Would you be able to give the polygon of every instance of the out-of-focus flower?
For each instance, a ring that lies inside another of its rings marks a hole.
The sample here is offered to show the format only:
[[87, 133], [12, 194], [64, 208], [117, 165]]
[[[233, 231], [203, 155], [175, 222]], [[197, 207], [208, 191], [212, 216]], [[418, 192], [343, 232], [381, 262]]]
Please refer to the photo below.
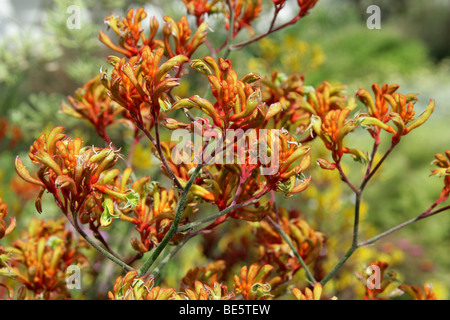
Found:
[[299, 17], [303, 17], [307, 15], [311, 9], [315, 6], [318, 1], [319, 0], [297, 0], [298, 5], [300, 8]]
[[206, 16], [210, 14], [221, 12], [223, 11], [223, 6], [220, 0], [182, 0], [187, 9], [188, 14], [195, 16], [196, 20], [197, 26], [200, 26], [204, 21]]
[[279, 277], [271, 277], [271, 274], [274, 267], [268, 264], [262, 265], [255, 263], [250, 266], [251, 267], [243, 266], [240, 271], [240, 274], [234, 276], [234, 285], [235, 293], [241, 295], [244, 300], [266, 300], [272, 298], [271, 290], [279, 284], [281, 280]]
[[9, 266], [9, 271], [1, 274], [4, 276], [11, 277], [15, 279], [26, 286], [26, 289], [32, 292], [33, 296], [26, 297], [29, 299], [53, 299], [70, 298], [71, 295], [67, 288], [66, 281], [66, 270], [71, 265], [77, 264], [81, 266], [87, 265], [87, 258], [80, 250], [88, 245], [82, 240], [76, 241], [73, 237], [72, 232], [65, 228], [65, 219], [61, 218], [55, 221], [51, 220], [45, 221], [32, 218], [27, 231], [22, 232], [20, 238], [13, 243], [11, 249], [13, 257]]
[[435, 175], [439, 177], [444, 177], [444, 187], [440, 197], [440, 201], [445, 201], [450, 194], [450, 150], [446, 150], [445, 154], [435, 154], [435, 159], [430, 163], [437, 166], [439, 168], [434, 169], [430, 175]]
[[15, 229], [16, 225], [16, 220], [13, 216], [10, 220], [10, 223], [7, 227], [5, 220], [8, 210], [7, 204], [0, 198], [0, 239], [9, 234]]
[[[233, 15], [234, 19], [233, 32], [233, 37], [235, 37], [243, 28], [247, 28], [250, 34], [251, 35], [255, 34], [251, 26], [252, 22], [258, 17], [262, 10], [262, 4], [261, 0], [231, 0], [231, 5], [234, 11]], [[229, 29], [229, 22], [230, 18], [229, 11], [225, 11], [225, 13], [227, 20], [226, 28]]]
[[[258, 250], [260, 258], [264, 262], [278, 267], [277, 273], [287, 279], [292, 278], [290, 277], [303, 267], [292, 253], [292, 250], [279, 233], [266, 220], [262, 220], [255, 228], [256, 241], [258, 244]], [[312, 229], [305, 220], [300, 217], [298, 211], [294, 210], [289, 211], [283, 207], [278, 209], [278, 218], [272, 211], [270, 215], [273, 220], [278, 219], [278, 223], [289, 238], [299, 254], [306, 263], [310, 263], [316, 259], [321, 251], [325, 240], [325, 235]]]
[[397, 274], [392, 271], [386, 272], [389, 264], [383, 261], [372, 261], [368, 266], [364, 272], [357, 274], [357, 275], [366, 289], [364, 300], [385, 300], [391, 297], [399, 294], [397, 288], [400, 284], [397, 279]]
[[181, 288], [184, 289], [192, 287], [195, 287], [195, 282], [199, 281], [204, 283], [211, 287], [214, 286], [214, 283], [219, 283], [223, 280], [222, 276], [226, 268], [225, 260], [215, 260], [210, 263], [205, 267], [196, 267], [187, 271], [186, 275], [182, 278], [181, 283]]
[[437, 298], [434, 292], [433, 291], [432, 285], [430, 285], [426, 284], [422, 286], [423, 290], [418, 286], [414, 285], [410, 285], [400, 284], [399, 289], [409, 296], [412, 300], [437, 300]]
[[21, 139], [23, 134], [21, 130], [18, 126], [10, 124], [7, 119], [2, 117], [0, 120], [0, 152], [4, 150], [12, 149], [13, 148], [18, 144]]
[[77, 90], [74, 97], [69, 96], [68, 99], [69, 104], [62, 103], [61, 110], [66, 114], [76, 118], [80, 118], [88, 120], [94, 127], [98, 135], [109, 144], [111, 142], [106, 131], [106, 128], [116, 122], [121, 121], [127, 121], [126, 116], [121, 119], [118, 116], [127, 112], [127, 111], [117, 105], [116, 102], [112, 101], [108, 94], [108, 90], [103, 86], [99, 74], [86, 83], [83, 87]]
[[113, 290], [108, 292], [108, 298], [111, 300], [171, 300], [176, 294], [174, 288], [166, 289], [154, 285], [154, 278], [150, 277], [146, 279], [146, 277], [138, 277], [137, 271], [129, 271], [125, 276], [119, 276], [114, 283]]
[[127, 12], [126, 17], [122, 18], [111, 15], [105, 18], [105, 22], [114, 32], [119, 38], [118, 45], [115, 45], [107, 35], [101, 31], [99, 34], [99, 40], [111, 49], [128, 57], [136, 56], [140, 54], [143, 47], [148, 46], [153, 50], [160, 48], [164, 48], [164, 44], [161, 40], [153, 39], [157, 33], [159, 25], [157, 20], [154, 16], [150, 22], [150, 33], [148, 37], [145, 37], [141, 23], [147, 16], [147, 14], [143, 8], [138, 8], [134, 14], [134, 9], [131, 9]]

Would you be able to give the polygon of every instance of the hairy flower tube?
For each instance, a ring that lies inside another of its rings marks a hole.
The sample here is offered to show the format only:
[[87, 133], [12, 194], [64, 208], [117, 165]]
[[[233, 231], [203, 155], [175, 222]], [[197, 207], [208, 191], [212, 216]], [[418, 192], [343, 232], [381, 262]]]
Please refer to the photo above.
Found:
[[[231, 0], [231, 6], [233, 10], [234, 23], [232, 27], [233, 29], [233, 38], [244, 28], [248, 29], [250, 35], [254, 35], [254, 31], [251, 26], [252, 22], [259, 16], [263, 9], [261, 0]], [[230, 16], [229, 11], [225, 11], [226, 21], [227, 21], [226, 26], [227, 30], [229, 27]]]
[[160, 48], [154, 52], [147, 46], [143, 48], [142, 57], [131, 57], [128, 62], [125, 58], [110, 57], [109, 61], [114, 67], [111, 74], [111, 79], [108, 80], [105, 73], [103, 79], [105, 85], [110, 91], [110, 97], [127, 110], [138, 128], [142, 129], [145, 125], [144, 117], [151, 115], [154, 121], [157, 121], [161, 110], [161, 102], [165, 100], [164, 94], [174, 87], [179, 86], [178, 79], [172, 77], [168, 77], [168, 73], [175, 68], [188, 61], [187, 57], [183, 55], [178, 55], [159, 65], [164, 53], [164, 49]]
[[229, 291], [226, 285], [222, 285], [217, 282], [213, 283], [212, 287], [197, 280], [194, 283], [194, 288], [186, 288], [185, 292], [179, 293], [176, 295], [174, 300], [235, 300], [235, 293]]
[[[165, 24], [163, 27], [163, 41], [169, 58], [173, 58], [177, 55], [183, 55], [190, 58], [200, 45], [205, 42], [207, 33], [208, 26], [206, 22], [200, 24], [196, 32], [191, 39], [192, 30], [189, 28], [189, 24], [187, 19], [184, 15], [179, 22], [175, 22], [170, 16], [164, 17]], [[174, 48], [172, 48], [171, 42], [171, 38], [173, 38]]]
[[277, 72], [273, 72], [270, 78], [262, 78], [260, 82], [262, 86], [262, 100], [268, 105], [276, 104], [279, 103], [282, 110], [272, 117], [271, 118], [274, 128], [285, 128], [288, 130], [294, 130], [298, 133], [303, 133], [309, 124], [311, 114], [301, 108], [304, 94], [304, 76], [299, 74], [292, 74], [287, 77], [284, 75]]
[[207, 100], [196, 95], [186, 99], [181, 99], [175, 102], [171, 110], [173, 111], [183, 107], [188, 109], [195, 108], [202, 111], [211, 118], [214, 125], [222, 129], [240, 129], [244, 130], [248, 129], [261, 127], [264, 122], [274, 116], [281, 111], [281, 106], [278, 102], [268, 106], [262, 101], [262, 94], [260, 88], [255, 88], [250, 84], [260, 79], [260, 76], [253, 73], [247, 74], [239, 80], [236, 72], [232, 67], [231, 60], [219, 58], [217, 62], [211, 57], [206, 57], [202, 60], [195, 59], [190, 61], [191, 66], [207, 76], [210, 84], [212, 93], [216, 100], [214, 104]]

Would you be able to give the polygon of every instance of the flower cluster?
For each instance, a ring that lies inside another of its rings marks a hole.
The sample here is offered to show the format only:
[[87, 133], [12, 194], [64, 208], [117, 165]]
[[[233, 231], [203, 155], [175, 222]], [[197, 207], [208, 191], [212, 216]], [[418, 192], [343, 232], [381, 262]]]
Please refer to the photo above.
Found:
[[62, 103], [61, 110], [66, 114], [73, 117], [87, 120], [93, 125], [98, 136], [102, 138], [108, 144], [112, 143], [108, 135], [106, 129], [113, 124], [120, 121], [122, 122], [126, 121], [129, 122], [129, 116], [128, 112], [115, 103], [108, 95], [108, 91], [103, 85], [99, 74], [84, 84], [84, 86], [76, 91], [74, 97], [69, 96], [68, 99], [69, 104]]
[[[67, 269], [70, 265], [87, 266], [87, 257], [82, 253], [81, 249], [86, 247], [85, 242], [75, 239], [71, 231], [65, 228], [65, 219], [62, 218], [54, 221], [50, 220], [46, 221], [33, 219], [30, 223], [27, 231], [22, 232], [20, 239], [16, 240], [9, 249], [12, 256], [11, 261], [5, 271], [1, 275], [15, 279], [25, 286], [26, 290], [20, 294], [25, 299], [53, 299], [70, 298], [71, 294], [66, 285]], [[30, 292], [29, 296], [26, 291]]]
[[36, 202], [36, 208], [40, 214], [42, 210], [41, 199], [45, 191], [53, 195], [54, 199], [65, 215], [76, 222], [79, 216], [82, 223], [90, 223], [92, 228], [98, 229], [111, 223], [114, 212], [114, 204], [124, 203], [124, 207], [136, 206], [138, 195], [131, 189], [117, 189], [113, 183], [119, 172], [111, 169], [119, 159], [120, 154], [111, 148], [84, 147], [81, 138], [70, 139], [63, 132], [64, 127], [56, 127], [48, 134], [42, 134], [33, 144], [30, 148], [29, 156], [33, 164], [39, 165], [36, 179], [32, 176], [18, 156], [15, 161], [15, 168], [17, 173], [23, 180], [42, 187]]
[[2, 117], [1, 119], [0, 117], [0, 150], [6, 150], [14, 148], [19, 142], [21, 140], [22, 134], [20, 127], [13, 125], [7, 121], [7, 119]]
[[[170, 228], [174, 219], [176, 210], [178, 203], [177, 197], [173, 189], [168, 190], [158, 185], [158, 183], [150, 181], [150, 177], [144, 177], [137, 180], [132, 184], [132, 189], [140, 196], [135, 208], [130, 208], [121, 211], [120, 218], [133, 224], [140, 237], [131, 239], [131, 244], [134, 249], [142, 254], [149, 251], [158, 245], [164, 237]], [[183, 225], [192, 214], [196, 212], [196, 202], [191, 199], [185, 208], [181, 217], [181, 225]], [[180, 234], [172, 239], [172, 242], [176, 243], [182, 239], [182, 235]]]
[[[258, 245], [258, 252], [261, 260], [268, 264], [274, 265], [278, 266], [277, 274], [281, 275], [284, 278], [289, 279], [302, 267], [296, 257], [291, 254], [292, 250], [283, 239], [274, 227], [266, 221], [261, 221], [255, 228], [255, 232]], [[311, 263], [317, 258], [322, 249], [325, 238], [324, 234], [317, 232], [311, 228], [305, 220], [301, 218], [296, 210], [289, 211], [284, 208], [279, 208], [277, 214], [271, 213], [271, 218], [278, 221], [279, 224], [294, 245], [297, 251], [306, 263]]]
[[[399, 86], [395, 84], [391, 85], [385, 84], [380, 87], [378, 84], [374, 84], [372, 88], [374, 95], [374, 99], [366, 89], [360, 89], [357, 93], [357, 98], [367, 107], [367, 116], [363, 115], [359, 121], [360, 125], [369, 126], [369, 131], [375, 139], [379, 139], [379, 131], [382, 129], [393, 134], [392, 139], [392, 144], [398, 144], [402, 136], [407, 134], [414, 129], [426, 122], [433, 112], [435, 104], [434, 100], [430, 100], [423, 113], [415, 120], [414, 103], [418, 101], [416, 94], [410, 94], [404, 95], [396, 92]], [[393, 121], [394, 127], [388, 124], [389, 121]]]

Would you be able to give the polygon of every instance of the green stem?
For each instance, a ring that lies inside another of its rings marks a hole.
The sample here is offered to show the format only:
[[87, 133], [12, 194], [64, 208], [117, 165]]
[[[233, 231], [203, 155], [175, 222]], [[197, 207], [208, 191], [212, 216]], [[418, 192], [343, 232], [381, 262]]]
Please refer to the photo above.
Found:
[[[428, 210], [421, 214], [396, 226], [383, 232], [376, 236], [358, 244], [358, 247], [362, 247], [370, 245], [383, 238], [405, 227], [410, 225], [415, 222], [431, 216], [436, 214], [450, 209], [450, 205], [449, 205], [433, 211]], [[429, 207], [432, 208], [433, 206]]]
[[200, 231], [198, 231], [188, 235], [164, 258], [152, 272], [150, 276], [158, 279], [155, 280], [155, 285], [159, 285], [160, 279], [161, 281], [160, 276], [161, 270], [164, 270], [167, 264], [189, 240], [200, 233]]
[[361, 194], [360, 192], [356, 193], [355, 191], [356, 197], [354, 217], [354, 222], [353, 233], [352, 244], [346, 253], [339, 261], [335, 266], [320, 282], [324, 286], [340, 269], [350, 257], [358, 247], [359, 220], [360, 214]]
[[179, 223], [181, 219], [182, 214], [187, 204], [187, 197], [191, 187], [203, 166], [203, 164], [199, 164], [195, 169], [195, 170], [184, 188], [177, 206], [176, 213], [172, 224], [169, 230], [163, 239], [160, 243], [155, 249], [139, 270], [139, 276], [145, 275], [149, 269], [153, 264], [166, 246], [177, 232]]
[[230, 212], [234, 210], [251, 204], [258, 201], [260, 197], [261, 197], [266, 193], [266, 189], [263, 189], [259, 194], [244, 202], [238, 204], [232, 205], [219, 212], [215, 214], [198, 220], [178, 228], [177, 232], [183, 232], [201, 225], [207, 222], [212, 221], [213, 221]]
[[93, 240], [89, 237], [79, 225], [77, 216], [76, 215], [73, 219], [73, 224], [78, 233], [93, 247], [98, 251], [104, 256], [114, 262], [118, 265], [122, 267], [126, 272], [134, 270], [133, 268], [120, 259], [101, 247]]
[[231, 42], [233, 38], [234, 26], [234, 11], [232, 5], [231, 0], [227, 0], [227, 5], [229, 9], [230, 15], [229, 23], [229, 27], [227, 39], [226, 48], [225, 52], [223, 56], [223, 59], [226, 59], [230, 53], [231, 51]]

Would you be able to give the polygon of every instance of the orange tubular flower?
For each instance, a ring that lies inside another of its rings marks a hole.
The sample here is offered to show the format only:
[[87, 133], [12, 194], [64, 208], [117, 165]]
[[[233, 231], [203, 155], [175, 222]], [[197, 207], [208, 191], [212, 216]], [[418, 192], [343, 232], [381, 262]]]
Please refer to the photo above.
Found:
[[[161, 187], [156, 183], [151, 183], [148, 177], [143, 177], [133, 183], [132, 187], [140, 197], [135, 208], [127, 210], [122, 210], [123, 215], [120, 218], [134, 224], [136, 229], [139, 233], [141, 239], [132, 238], [131, 241], [132, 248], [141, 253], [146, 253], [158, 245], [171, 227], [175, 214], [178, 202], [173, 189], [167, 190]], [[196, 212], [196, 203], [191, 200], [186, 207], [181, 217], [181, 221], [180, 226], [184, 224], [187, 218]], [[182, 233], [172, 238], [172, 242], [176, 243], [182, 239]]]
[[144, 47], [148, 46], [153, 50], [164, 47], [163, 41], [154, 39], [154, 38], [158, 30], [159, 24], [155, 17], [152, 18], [150, 22], [150, 33], [148, 38], [144, 35], [141, 23], [147, 16], [147, 14], [144, 10], [144, 8], [139, 8], [134, 15], [134, 9], [129, 10], [125, 18], [121, 19], [112, 15], [106, 18], [105, 17], [105, 22], [114, 32], [119, 38], [119, 46], [115, 45], [107, 35], [101, 31], [99, 34], [99, 40], [111, 49], [129, 58], [133, 56], [139, 55]]
[[437, 300], [437, 298], [433, 290], [431, 285], [424, 285], [422, 286], [423, 290], [423, 293], [420, 287], [415, 285], [409, 286], [411, 285], [400, 284], [399, 289], [409, 296], [412, 300]]
[[214, 0], [210, 2], [209, 0], [182, 0], [185, 5], [187, 9], [188, 14], [192, 15], [196, 17], [196, 20], [197, 26], [200, 26], [204, 21], [205, 16], [209, 14], [216, 13], [220, 10], [218, 6], [215, 5], [221, 1], [219, 0]]
[[271, 278], [271, 273], [274, 267], [268, 264], [262, 265], [255, 263], [248, 268], [247, 266], [243, 266], [240, 271], [240, 275], [234, 275], [234, 283], [235, 293], [241, 295], [244, 300], [264, 300], [269, 299], [273, 296], [269, 293], [280, 283], [281, 278], [277, 277]]
[[[163, 35], [165, 47], [168, 53], [169, 58], [173, 58], [177, 55], [182, 55], [186, 56], [190, 58], [200, 45], [205, 43], [208, 26], [205, 22], [199, 25], [198, 29], [194, 35], [191, 40], [191, 34], [192, 32], [189, 28], [189, 23], [184, 15], [179, 22], [175, 22], [170, 16], [164, 17], [165, 24], [163, 28]], [[171, 47], [170, 37], [173, 37], [175, 46], [174, 51]]]
[[310, 114], [301, 108], [301, 103], [303, 99], [304, 91], [304, 76], [299, 74], [293, 74], [285, 79], [275, 71], [270, 78], [264, 78], [260, 81], [263, 86], [262, 95], [264, 102], [268, 105], [279, 103], [281, 108], [280, 112], [271, 118], [274, 124], [273, 127], [279, 128], [283, 127], [289, 130], [291, 129], [295, 129], [297, 133], [303, 133], [309, 123]]
[[293, 288], [292, 291], [293, 294], [297, 300], [321, 300], [322, 294], [323, 289], [321, 284], [317, 282], [314, 286], [313, 290], [307, 288], [306, 287], [303, 294], [298, 288]]
[[[101, 42], [111, 49], [123, 55], [128, 58], [135, 56], [141, 56], [145, 47], [149, 47], [153, 52], [159, 49], [165, 49], [165, 53], [170, 59], [181, 54], [190, 58], [199, 46], [205, 42], [208, 27], [207, 23], [199, 23], [198, 28], [191, 40], [190, 36], [192, 32], [189, 27], [186, 17], [182, 17], [180, 21], [176, 22], [169, 16], [164, 17], [165, 23], [163, 30], [163, 40], [155, 39], [159, 26], [157, 19], [153, 16], [150, 20], [150, 29], [148, 38], [144, 34], [144, 30], [141, 26], [141, 22], [148, 16], [143, 8], [139, 8], [134, 16], [134, 10], [130, 8], [125, 18], [121, 19], [112, 15], [106, 18], [105, 21], [112, 30], [120, 37], [116, 46], [106, 34], [100, 31], [99, 38]], [[173, 48], [169, 38], [174, 37], [175, 48]]]
[[[358, 122], [361, 126], [366, 127], [379, 144], [379, 133], [381, 129], [393, 134], [392, 140], [392, 144], [398, 144], [402, 136], [407, 134], [414, 129], [426, 122], [434, 110], [435, 104], [434, 100], [430, 100], [423, 113], [415, 120], [414, 103], [418, 101], [416, 94], [403, 95], [396, 92], [399, 86], [395, 84], [390, 86], [385, 84], [380, 88], [378, 84], [374, 84], [372, 88], [375, 100], [371, 96], [367, 90], [361, 89], [357, 92], [357, 96], [362, 103], [366, 106], [368, 112], [368, 116], [364, 115], [360, 115]], [[387, 124], [391, 119], [394, 124], [395, 129], [391, 126]]]
[[159, 66], [159, 64], [165, 50], [161, 48], [153, 52], [147, 46], [143, 49], [141, 57], [133, 57], [127, 62], [125, 58], [110, 57], [109, 61], [114, 67], [112, 72], [110, 81], [104, 79], [106, 87], [110, 90], [111, 97], [120, 105], [129, 111], [133, 120], [139, 128], [143, 128], [144, 124], [143, 116], [149, 113], [157, 120], [161, 109], [161, 104], [164, 99], [164, 94], [172, 88], [179, 85], [178, 79], [167, 76], [170, 71], [188, 61], [187, 57], [183, 55], [179, 55], [170, 59]]
[[213, 283], [212, 287], [203, 283], [200, 281], [195, 281], [194, 288], [186, 288], [184, 293], [178, 294], [175, 298], [175, 300], [235, 300], [235, 296], [234, 292], [229, 292], [227, 286], [216, 283], [218, 282]]
[[33, 144], [30, 148], [29, 156], [32, 162], [40, 165], [37, 179], [31, 176], [20, 158], [16, 157], [15, 166], [16, 172], [25, 181], [41, 186], [41, 191], [36, 201], [36, 207], [39, 213], [42, 213], [41, 198], [45, 190], [53, 195], [57, 204], [65, 214], [82, 214], [92, 199], [104, 197], [110, 203], [106, 206], [112, 213], [112, 199], [119, 202], [125, 202], [129, 205], [133, 205], [136, 195], [131, 189], [123, 192], [115, 191], [106, 182], [108, 178], [108, 171], [117, 161], [119, 157], [118, 152], [110, 148], [82, 147], [82, 142], [80, 138], [70, 139], [62, 132], [64, 127], [56, 127], [48, 134], [43, 134]]
[[108, 298], [111, 300], [172, 300], [176, 294], [174, 288], [166, 289], [161, 288], [158, 286], [154, 287], [154, 278], [151, 277], [147, 279], [144, 277], [138, 277], [137, 271], [129, 271], [125, 276], [119, 276], [114, 283], [113, 290], [108, 292]]
[[[262, 5], [261, 0], [232, 0], [231, 3], [232, 7], [234, 10], [234, 14], [233, 37], [235, 37], [243, 28], [247, 28], [251, 36], [255, 33], [251, 27], [251, 24], [259, 15], [262, 10]], [[227, 21], [229, 21], [229, 12], [226, 12]], [[227, 22], [226, 27], [228, 30], [229, 26], [229, 22]]]
[[[297, 193], [303, 192], [309, 185], [312, 177], [304, 177], [304, 171], [309, 167], [311, 160], [310, 150], [311, 146], [297, 143], [293, 137], [286, 132], [281, 131], [278, 136], [275, 145], [269, 140], [268, 147], [270, 149], [275, 146], [278, 148], [279, 156], [278, 162], [279, 166], [273, 174], [265, 175], [268, 187], [272, 190], [283, 193], [287, 197]], [[271, 150], [271, 153], [276, 151]]]
[[230, 60], [219, 58], [217, 62], [212, 57], [204, 57], [204, 61], [195, 59], [191, 61], [191, 66], [208, 77], [213, 96], [217, 99], [214, 105], [209, 101], [198, 96], [193, 96], [187, 99], [178, 100], [173, 106], [171, 110], [176, 110], [180, 108], [197, 108], [212, 118], [214, 125], [222, 129], [242, 129], [242, 130], [260, 127], [263, 123], [281, 111], [281, 104], [275, 103], [267, 107], [262, 100], [262, 94], [260, 89], [253, 86], [250, 84], [260, 79], [259, 75], [252, 73], [238, 79], [237, 74], [233, 68]]
[[86, 83], [83, 87], [77, 90], [74, 97], [67, 97], [70, 105], [64, 104], [61, 105], [61, 110], [65, 113], [73, 117], [86, 119], [93, 124], [98, 135], [108, 143], [111, 143], [105, 128], [118, 121], [117, 116], [125, 111], [116, 104], [108, 95], [108, 90], [103, 86], [99, 74]]
[[340, 161], [344, 153], [351, 153], [356, 157], [363, 158], [363, 154], [357, 150], [348, 148], [343, 145], [344, 138], [358, 126], [357, 122], [353, 119], [349, 118], [349, 115], [355, 106], [354, 104], [354, 100], [350, 100], [348, 106], [343, 109], [331, 110], [324, 116], [323, 121], [320, 117], [312, 115], [311, 126], [315, 133], [324, 143], [327, 149], [333, 152], [332, 153], [333, 160], [337, 163]]

